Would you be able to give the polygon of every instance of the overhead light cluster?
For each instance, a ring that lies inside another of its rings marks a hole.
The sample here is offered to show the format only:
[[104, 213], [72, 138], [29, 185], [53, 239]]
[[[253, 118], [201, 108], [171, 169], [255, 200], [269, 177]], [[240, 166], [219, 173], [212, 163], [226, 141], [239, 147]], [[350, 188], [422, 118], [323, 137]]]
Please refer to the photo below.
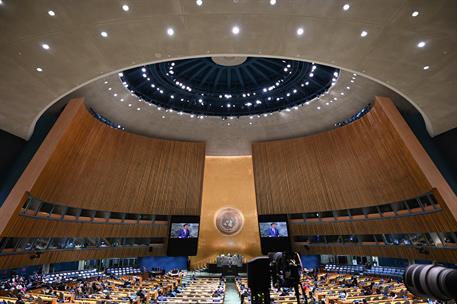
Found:
[[[261, 58], [265, 60], [275, 60], [277, 68], [281, 67], [282, 77], [267, 85], [265, 84], [254, 90], [231, 92], [202, 91], [200, 87], [188, 79], [182, 75], [184, 60], [169, 62], [165, 62], [153, 65], [140, 67], [118, 73], [123, 86], [127, 89], [130, 95], [136, 98], [138, 102], [144, 103], [168, 114], [173, 113], [180, 116], [186, 115], [187, 117], [202, 119], [209, 116], [218, 116], [223, 119], [236, 119], [247, 114], [250, 119], [268, 117], [276, 113], [283, 112], [285, 113], [298, 110], [301, 106], [306, 106], [329, 93], [329, 89], [334, 86], [340, 75], [339, 71], [332, 68], [314, 64], [267, 58]], [[324, 91], [307, 100], [303, 93], [316, 88], [316, 82], [322, 81], [322, 77], [326, 74], [328, 69], [333, 69], [328, 76], [328, 86]], [[296, 73], [297, 63], [304, 66], [308, 69], [308, 73]], [[144, 88], [150, 88], [146, 91], [138, 91], [138, 83]], [[291, 86], [289, 77], [293, 80], [296, 86]], [[302, 75], [305, 79], [297, 79], [297, 75]], [[188, 60], [202, 60], [200, 57]], [[192, 71], [192, 75], [198, 74], [198, 71]], [[263, 106], [268, 112], [262, 113]], [[163, 82], [163, 75], [167, 81]], [[333, 103], [331, 99], [327, 104]], [[268, 110], [270, 106], [274, 110]], [[132, 79], [133, 74], [136, 78]]]
[[[232, 34], [236, 36], [241, 33], [241, 29], [239, 25], [233, 25], [231, 29]], [[171, 37], [175, 35], [175, 29], [172, 27], [168, 27], [166, 30], [167, 35]], [[296, 30], [296, 35], [301, 36], [305, 33], [305, 29], [302, 27], [298, 27]], [[121, 9], [125, 12], [130, 11], [130, 6], [124, 2], [121, 6]], [[350, 3], [345, 3], [342, 7], [342, 11], [348, 11], [352, 8]], [[424, 40], [417, 43], [417, 48], [424, 48], [427, 44]], [[368, 30], [362, 30], [360, 34], [361, 37], [364, 38], [368, 36]], [[107, 31], [102, 31], [99, 33], [101, 37], [106, 38], [109, 36]], [[47, 12], [49, 16], [53, 17], [57, 16], [54, 10], [48, 10]], [[49, 51], [50, 47], [49, 44], [43, 42], [42, 48]], [[278, 1], [276, 0], [267, 0], [271, 6], [275, 6]], [[204, 2], [203, 0], [196, 0], [195, 3], [198, 6], [203, 6]], [[420, 15], [419, 11], [415, 11], [411, 12], [411, 16], [416, 17]], [[430, 66], [424, 66], [423, 69], [428, 70]], [[4, 4], [2, 0], [0, 0], [0, 5]]]

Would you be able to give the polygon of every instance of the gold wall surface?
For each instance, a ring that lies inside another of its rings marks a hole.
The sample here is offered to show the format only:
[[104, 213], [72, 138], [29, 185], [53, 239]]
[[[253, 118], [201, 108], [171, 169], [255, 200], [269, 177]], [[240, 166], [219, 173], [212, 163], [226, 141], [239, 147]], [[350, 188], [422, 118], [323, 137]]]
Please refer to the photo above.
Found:
[[[252, 156], [244, 156], [240, 157], [206, 157], [204, 173], [200, 227], [200, 231], [198, 249], [198, 253], [196, 257], [191, 258], [191, 262], [192, 266], [212, 262], [218, 254], [229, 253], [238, 253], [249, 259], [256, 256], [261, 255], [259, 230], [255, 194], [252, 160]], [[223, 208], [231, 208], [238, 209], [242, 214], [244, 218], [244, 225], [238, 233], [233, 235], [225, 235], [219, 231], [216, 227], [214, 218], [217, 211]]]

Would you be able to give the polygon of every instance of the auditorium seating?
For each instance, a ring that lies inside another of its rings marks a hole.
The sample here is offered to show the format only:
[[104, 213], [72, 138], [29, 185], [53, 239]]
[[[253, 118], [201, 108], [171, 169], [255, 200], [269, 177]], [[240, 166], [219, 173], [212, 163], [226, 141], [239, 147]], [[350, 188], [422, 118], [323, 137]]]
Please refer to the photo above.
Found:
[[106, 270], [106, 274], [111, 275], [120, 276], [132, 274], [137, 274], [141, 273], [141, 270], [137, 268], [129, 267], [124, 267], [120, 268], [110, 268]]
[[[408, 292], [404, 284], [391, 278], [381, 278], [372, 276], [347, 274], [329, 273], [320, 273], [315, 277], [307, 275], [303, 276], [302, 281], [303, 287], [310, 302], [317, 301], [323, 301], [326, 303], [335, 303], [344, 304], [361, 303], [365, 299], [368, 303], [391, 304], [416, 303], [427, 303], [427, 300], [418, 299]], [[271, 299], [274, 303], [287, 304], [296, 303], [295, 293], [292, 288], [283, 288], [277, 289], [275, 288], [270, 290]], [[236, 282], [238, 290], [240, 294], [246, 293], [248, 284], [246, 278], [238, 278]], [[250, 303], [248, 295], [243, 300], [244, 304]], [[301, 298], [302, 294], [300, 290]], [[333, 267], [328, 268], [333, 269]]]
[[378, 266], [374, 266], [370, 268], [367, 268], [361, 265], [342, 265], [328, 264], [323, 268], [327, 272], [343, 274], [347, 273], [348, 274], [362, 274], [382, 276], [397, 277], [402, 277], [404, 273], [405, 269], [403, 268], [396, 267]]
[[71, 280], [82, 279], [87, 279], [97, 277], [102, 277], [106, 275], [102, 272], [98, 271], [95, 269], [91, 269], [91, 270], [69, 271], [49, 274], [43, 276], [43, 282], [47, 283], [60, 282], [66, 282]]

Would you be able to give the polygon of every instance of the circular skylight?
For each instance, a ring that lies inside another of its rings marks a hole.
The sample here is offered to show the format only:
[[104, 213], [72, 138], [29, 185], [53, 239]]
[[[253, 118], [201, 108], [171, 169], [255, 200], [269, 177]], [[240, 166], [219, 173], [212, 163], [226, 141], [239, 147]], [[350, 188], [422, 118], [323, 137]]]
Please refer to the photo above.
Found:
[[127, 70], [119, 74], [124, 87], [146, 102], [162, 108], [191, 114], [227, 117], [264, 114], [282, 110], [301, 105], [324, 94], [336, 83], [339, 73], [338, 69], [308, 62], [259, 57], [242, 57], [239, 64], [231, 57], [230, 64], [223, 64], [213, 57], [206, 57], [171, 61], [142, 66]]

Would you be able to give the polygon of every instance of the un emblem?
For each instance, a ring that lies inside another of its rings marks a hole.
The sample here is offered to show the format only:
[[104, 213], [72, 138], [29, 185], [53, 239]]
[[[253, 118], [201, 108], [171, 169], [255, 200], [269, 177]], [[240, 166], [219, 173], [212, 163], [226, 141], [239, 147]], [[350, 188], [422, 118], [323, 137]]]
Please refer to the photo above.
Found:
[[214, 217], [215, 225], [218, 230], [223, 234], [228, 235], [234, 235], [241, 231], [244, 223], [244, 218], [242, 214], [239, 210], [232, 208], [222, 208], [217, 211]]

